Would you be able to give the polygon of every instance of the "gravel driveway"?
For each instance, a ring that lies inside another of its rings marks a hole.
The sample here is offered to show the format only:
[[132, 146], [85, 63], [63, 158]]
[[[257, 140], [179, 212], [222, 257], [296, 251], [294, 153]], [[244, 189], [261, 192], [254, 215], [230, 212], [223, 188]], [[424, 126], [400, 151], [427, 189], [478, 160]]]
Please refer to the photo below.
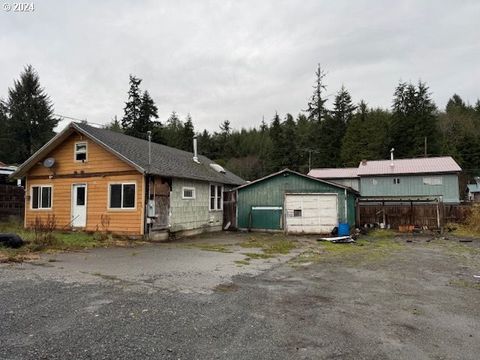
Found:
[[133, 248], [98, 249], [86, 252], [50, 255], [35, 263], [0, 265], [0, 359], [141, 359], [145, 358], [176, 359], [477, 359], [480, 352], [480, 283], [472, 276], [480, 273], [480, 251], [476, 243], [466, 244], [437, 240], [427, 242], [420, 239], [412, 243], [390, 240], [398, 245], [368, 252], [358, 245], [341, 245], [340, 251], [326, 251], [325, 246], [302, 240], [301, 248], [284, 255], [255, 259], [243, 264], [245, 249], [237, 245], [249, 235], [235, 234], [217, 234], [200, 240], [223, 245], [214, 251], [206, 251], [189, 243], [157, 244]]

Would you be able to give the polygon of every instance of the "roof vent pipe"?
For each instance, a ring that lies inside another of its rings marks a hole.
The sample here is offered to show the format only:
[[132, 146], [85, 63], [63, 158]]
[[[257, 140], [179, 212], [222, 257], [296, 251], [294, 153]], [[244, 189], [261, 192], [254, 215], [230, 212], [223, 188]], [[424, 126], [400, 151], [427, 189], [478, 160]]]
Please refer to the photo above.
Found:
[[394, 167], [394, 150], [395, 150], [393, 147], [390, 151], [391, 155], [391, 162], [390, 166], [393, 167]]
[[149, 169], [148, 169], [150, 172], [151, 164], [151, 136], [152, 132], [151, 131], [147, 131], [148, 141], [148, 165]]
[[199, 163], [198, 157], [197, 146], [197, 138], [195, 135], [193, 138], [193, 155], [194, 153], [193, 160], [194, 162]]

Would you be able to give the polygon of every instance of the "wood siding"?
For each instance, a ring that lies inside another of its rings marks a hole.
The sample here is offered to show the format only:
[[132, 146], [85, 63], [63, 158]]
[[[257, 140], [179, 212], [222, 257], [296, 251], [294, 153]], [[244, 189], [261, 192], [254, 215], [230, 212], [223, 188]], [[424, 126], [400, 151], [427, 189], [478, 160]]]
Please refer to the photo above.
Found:
[[[129, 165], [92, 141], [86, 139], [81, 134], [73, 134], [46, 157], [55, 157], [56, 163], [53, 171], [44, 167], [41, 163], [34, 166], [28, 173], [26, 187], [26, 199], [25, 226], [30, 227], [38, 215], [44, 219], [49, 215], [55, 215], [58, 228], [66, 230], [70, 229], [71, 215], [71, 197], [73, 184], [87, 184], [87, 221], [85, 231], [104, 231], [101, 219], [103, 215], [107, 216], [110, 222], [108, 230], [116, 234], [135, 235], [141, 235], [144, 231], [143, 223], [145, 191], [144, 176]], [[136, 196], [134, 209], [108, 209], [108, 203], [109, 183], [136, 182]], [[52, 185], [52, 208], [48, 210], [31, 210], [31, 187], [35, 185]], [[85, 163], [74, 161], [74, 144], [78, 141], [85, 141], [89, 144], [87, 149], [88, 159]]]

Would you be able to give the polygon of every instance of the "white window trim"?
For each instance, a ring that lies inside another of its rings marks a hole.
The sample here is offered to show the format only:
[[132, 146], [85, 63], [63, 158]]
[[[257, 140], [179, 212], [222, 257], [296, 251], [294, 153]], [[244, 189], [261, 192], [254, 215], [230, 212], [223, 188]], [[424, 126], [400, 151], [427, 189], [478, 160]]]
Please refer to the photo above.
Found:
[[[209, 204], [209, 211], [223, 211], [223, 195], [224, 187], [222, 186], [224, 185], [211, 183], [210, 185], [209, 183], [209, 196], [208, 200]], [[214, 208], [211, 207], [211, 201], [212, 197], [211, 190], [212, 186], [215, 186]], [[218, 187], [221, 187], [221, 195], [220, 193], [221, 201], [220, 208], [217, 208], [218, 196]]]
[[[86, 141], [78, 141], [74, 143], [74, 162], [79, 163], [83, 163], [88, 161], [88, 142]], [[85, 160], [77, 160], [77, 156], [76, 158], [77, 152], [77, 144], [85, 144]]]
[[[125, 182], [109, 182], [107, 186], [108, 197], [107, 202], [107, 207], [108, 211], [132, 211], [136, 210], [137, 206], [137, 191], [138, 187], [136, 181], [127, 181]], [[123, 186], [125, 185], [135, 185], [134, 202], [134, 207], [123, 207]], [[113, 207], [115, 208], [110, 207], [111, 201], [110, 203], [111, 197], [111, 185], [122, 185], [121, 198], [121, 207]]]
[[401, 182], [399, 177], [394, 177], [393, 180], [393, 184], [395, 185], [399, 185]]
[[[35, 211], [39, 211], [52, 210], [53, 206], [53, 185], [49, 184], [32, 184], [34, 185], [30, 185], [30, 210]], [[38, 187], [40, 188], [39, 193], [41, 198], [42, 187], [43, 188], [49, 187], [51, 190], [51, 196], [50, 207], [45, 207], [33, 208], [33, 189], [34, 187]]]
[[[195, 187], [182, 187], [182, 199], [185, 200], [192, 200], [196, 199], [196, 191]], [[186, 197], [185, 194], [185, 190], [191, 190], [192, 192], [192, 197]]]

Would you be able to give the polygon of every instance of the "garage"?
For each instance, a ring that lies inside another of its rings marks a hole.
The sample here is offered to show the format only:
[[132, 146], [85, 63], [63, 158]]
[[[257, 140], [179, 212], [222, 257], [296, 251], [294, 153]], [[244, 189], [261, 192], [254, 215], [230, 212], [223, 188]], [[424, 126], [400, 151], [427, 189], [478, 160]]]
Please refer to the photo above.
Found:
[[330, 233], [338, 224], [338, 207], [337, 194], [316, 194], [286, 194], [285, 199], [285, 230], [289, 233]]
[[356, 199], [359, 194], [354, 190], [345, 186], [314, 178], [291, 170], [286, 169], [254, 181], [234, 189], [236, 201], [236, 211], [235, 218], [230, 221], [237, 229], [252, 231], [281, 231], [298, 234], [305, 233], [312, 233], [323, 234], [328, 233], [340, 223], [348, 222], [350, 226], [355, 226], [355, 209]]

